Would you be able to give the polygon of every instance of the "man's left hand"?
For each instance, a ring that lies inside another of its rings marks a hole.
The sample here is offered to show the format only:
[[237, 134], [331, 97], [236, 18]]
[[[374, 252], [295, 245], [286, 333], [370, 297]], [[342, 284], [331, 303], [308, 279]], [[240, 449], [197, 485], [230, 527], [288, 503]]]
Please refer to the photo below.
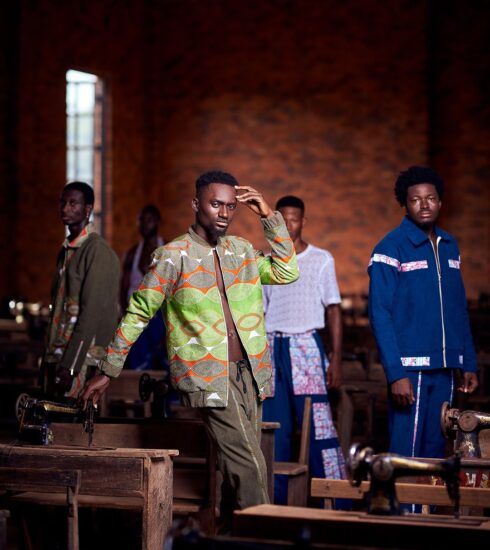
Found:
[[253, 188], [248, 186], [235, 186], [235, 190], [245, 190], [245, 192], [239, 195], [237, 193], [236, 197], [237, 201], [245, 205], [249, 208], [255, 213], [259, 215], [263, 218], [268, 218], [272, 217], [274, 213], [265, 200], [262, 195], [262, 194]]
[[111, 378], [101, 373], [97, 374], [87, 382], [79, 398], [80, 402], [81, 400], [83, 410], [86, 410], [88, 400], [92, 399], [94, 406], [106, 390], [109, 385]]
[[329, 366], [327, 370], [327, 385], [329, 389], [336, 389], [340, 387], [342, 383], [342, 369], [340, 357], [333, 356], [330, 361]]
[[458, 391], [465, 393], [473, 393], [479, 385], [477, 377], [474, 372], [465, 372], [462, 385], [458, 387]]

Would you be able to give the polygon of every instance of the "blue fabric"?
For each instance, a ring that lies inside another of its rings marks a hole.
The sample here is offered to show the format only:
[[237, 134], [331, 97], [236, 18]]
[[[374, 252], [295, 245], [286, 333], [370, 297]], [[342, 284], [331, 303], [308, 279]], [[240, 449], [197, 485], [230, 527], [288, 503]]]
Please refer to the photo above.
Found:
[[131, 348], [125, 363], [125, 368], [136, 370], [168, 370], [168, 365], [165, 342], [165, 326], [160, 309], [151, 320], [146, 328], [141, 334]]
[[446, 446], [447, 442], [442, 433], [440, 419], [442, 404], [447, 401], [451, 405], [454, 394], [453, 370], [438, 369], [421, 373], [419, 386], [419, 373], [410, 371], [406, 373], [412, 384], [415, 401], [410, 407], [396, 407], [389, 395], [388, 404], [390, 440], [389, 451], [403, 456], [410, 457], [444, 458], [446, 454]]
[[[272, 359], [273, 369], [275, 369], [275, 396], [264, 400], [263, 411], [263, 421], [280, 422], [281, 426], [275, 433], [275, 461], [291, 461], [291, 451], [292, 437], [297, 426], [301, 426], [303, 416], [305, 395], [294, 395], [293, 389], [292, 372], [289, 348], [289, 338], [276, 336], [274, 342], [274, 355]], [[309, 465], [311, 477], [325, 477], [321, 449], [339, 448], [339, 442], [337, 438], [316, 440], [312, 413], [312, 421], [310, 433], [310, 444]], [[287, 504], [287, 476], [274, 475], [274, 504]], [[312, 403], [328, 403], [327, 394], [321, 395], [311, 395]], [[316, 332], [314, 338], [321, 352], [321, 357], [324, 358], [323, 345], [319, 336]]]
[[[394, 262], [371, 261], [368, 271], [370, 277], [369, 296], [369, 315], [372, 328], [377, 341], [383, 366], [389, 383], [405, 377], [409, 370], [420, 370], [422, 366], [402, 366], [401, 357], [428, 357], [431, 365], [422, 367], [424, 371], [443, 367], [460, 368], [465, 371], [476, 372], [476, 357], [471, 334], [464, 286], [460, 269], [454, 266], [459, 265], [460, 255], [456, 240], [438, 227], [435, 232], [440, 239], [438, 248], [441, 273], [440, 288], [435, 254], [431, 243], [426, 234], [406, 216], [401, 225], [380, 241], [372, 252]], [[404, 270], [402, 265], [411, 262], [426, 262], [428, 268]]]

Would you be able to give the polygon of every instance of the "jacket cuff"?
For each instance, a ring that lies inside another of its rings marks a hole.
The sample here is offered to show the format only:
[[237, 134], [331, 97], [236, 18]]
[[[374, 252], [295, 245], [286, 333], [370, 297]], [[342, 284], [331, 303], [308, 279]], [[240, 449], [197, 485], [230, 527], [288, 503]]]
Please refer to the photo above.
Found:
[[265, 230], [273, 229], [274, 228], [278, 226], [286, 224], [285, 223], [282, 214], [278, 211], [274, 211], [274, 215], [272, 217], [268, 218], [261, 218], [261, 221]]
[[110, 378], [114, 378], [118, 377], [122, 369], [121, 367], [118, 367], [108, 362], [108, 361], [104, 359], [100, 361], [99, 368], [101, 372], [101, 373], [109, 377]]
[[392, 385], [391, 384], [401, 379], [406, 378], [408, 377], [407, 372], [403, 370], [396, 368], [398, 369], [393, 369], [389, 370], [385, 369], [385, 372], [388, 384]]

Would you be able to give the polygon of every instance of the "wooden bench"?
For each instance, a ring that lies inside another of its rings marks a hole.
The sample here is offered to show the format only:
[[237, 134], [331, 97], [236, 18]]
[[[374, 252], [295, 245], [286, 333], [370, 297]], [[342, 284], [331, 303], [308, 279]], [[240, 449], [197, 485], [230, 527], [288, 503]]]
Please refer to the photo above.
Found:
[[[396, 492], [399, 503], [412, 503], [424, 505], [432, 505], [452, 507], [453, 503], [449, 497], [445, 486], [422, 483], [414, 483], [396, 482]], [[357, 500], [362, 500], [369, 489], [370, 482], [364, 480], [359, 487], [352, 486], [349, 480], [311, 478], [311, 496], [326, 499], [326, 508], [332, 508], [333, 501], [337, 498]], [[460, 487], [460, 507], [490, 508], [490, 488]]]
[[234, 520], [233, 535], [239, 537], [250, 537], [272, 541], [294, 541], [297, 548], [312, 548], [324, 544], [333, 549], [353, 549], [382, 548], [415, 550], [434, 547], [433, 541], [437, 541], [435, 546], [442, 548], [488, 548], [490, 525], [490, 518], [482, 517], [465, 517], [457, 519], [449, 516], [410, 514], [406, 516], [375, 516], [360, 512], [328, 510], [314, 508], [271, 505], [258, 505], [234, 512]]
[[[142, 512], [142, 550], [162, 550], [164, 537], [170, 527], [172, 515], [173, 477], [173, 466], [171, 457], [178, 454], [176, 450], [84, 448], [52, 445], [46, 446], [19, 446], [0, 444], [0, 467], [30, 469], [38, 471], [48, 468], [58, 470], [75, 469], [81, 471], [81, 479], [78, 500], [79, 507], [137, 510]], [[10, 497], [14, 502], [64, 506], [67, 497], [59, 493], [42, 493], [27, 491]]]
[[8, 508], [14, 504], [16, 494], [20, 492], [25, 493], [64, 493], [67, 510], [67, 546], [69, 550], [78, 550], [79, 546], [78, 521], [78, 498], [81, 476], [80, 470], [59, 470], [51, 468], [12, 468], [0, 467], [0, 501], [2, 505]]
[[[172, 509], [173, 515], [195, 515], [204, 533], [214, 534], [217, 508], [216, 482], [216, 452], [207, 435], [202, 421], [198, 419], [149, 419], [121, 419], [117, 423], [114, 418], [107, 422], [96, 422], [93, 437], [93, 446], [98, 447], [153, 449], [177, 449], [180, 455], [173, 457], [173, 500]], [[87, 445], [87, 437], [80, 424], [53, 423], [51, 426], [55, 445]]]
[[[304, 403], [303, 418], [300, 436], [300, 444], [298, 460], [295, 462], [289, 462], [273, 461], [273, 475], [287, 475], [287, 505], [306, 506], [308, 495], [309, 467], [310, 433], [311, 427], [311, 416], [312, 402], [311, 397], [306, 397]], [[271, 493], [271, 501], [273, 497], [273, 493]]]

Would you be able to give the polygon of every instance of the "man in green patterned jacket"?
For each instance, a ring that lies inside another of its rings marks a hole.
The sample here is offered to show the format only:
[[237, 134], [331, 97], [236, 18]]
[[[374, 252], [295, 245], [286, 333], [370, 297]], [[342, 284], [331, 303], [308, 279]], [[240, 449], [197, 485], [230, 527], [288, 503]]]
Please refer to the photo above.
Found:
[[[113, 378], [120, 373], [129, 350], [158, 309], [162, 309], [167, 329], [167, 343], [172, 383], [179, 392], [185, 405], [199, 408], [208, 432], [217, 445], [219, 467], [224, 479], [221, 506], [221, 533], [229, 532], [233, 510], [268, 502], [265, 461], [260, 448], [262, 402], [270, 392], [271, 365], [265, 330], [261, 284], [287, 284], [295, 281], [299, 276], [294, 247], [281, 214], [272, 210], [258, 191], [248, 186], [240, 186], [233, 176], [224, 172], [207, 172], [196, 180], [196, 196], [191, 203], [195, 214], [195, 222], [188, 232], [154, 251], [152, 267], [135, 293], [100, 366], [100, 374], [89, 381], [82, 395], [84, 401], [92, 397], [95, 403]], [[260, 217], [265, 236], [271, 247], [271, 256], [266, 256], [255, 250], [250, 242], [242, 238], [225, 235], [239, 204], [243, 204]]]

